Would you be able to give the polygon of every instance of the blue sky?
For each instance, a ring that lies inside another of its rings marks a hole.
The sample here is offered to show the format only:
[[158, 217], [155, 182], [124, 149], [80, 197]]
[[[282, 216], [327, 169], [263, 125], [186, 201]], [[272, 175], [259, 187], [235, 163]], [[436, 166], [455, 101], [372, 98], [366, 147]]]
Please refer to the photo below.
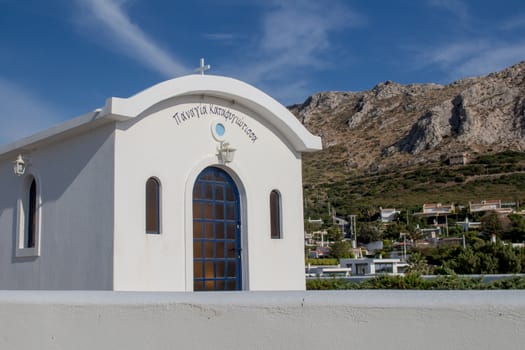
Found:
[[286, 105], [303, 102], [310, 94], [326, 90], [353, 91], [366, 90], [385, 80], [407, 83], [431, 82], [448, 83], [463, 77], [482, 75], [525, 60], [525, 2], [521, 0], [398, 0], [346, 0], [203, 0], [193, 1], [157, 0], [0, 0], [0, 146], [102, 106], [108, 97], [127, 97], [163, 80], [192, 73], [203, 56], [212, 67], [210, 74], [231, 76], [253, 84]]

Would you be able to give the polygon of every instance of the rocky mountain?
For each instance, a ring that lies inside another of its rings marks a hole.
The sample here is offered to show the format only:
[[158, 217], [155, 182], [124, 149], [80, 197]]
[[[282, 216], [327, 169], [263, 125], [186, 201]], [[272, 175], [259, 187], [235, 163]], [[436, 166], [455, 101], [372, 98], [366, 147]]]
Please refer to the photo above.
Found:
[[525, 151], [525, 60], [502, 71], [485, 76], [460, 80], [447, 85], [431, 84], [416, 84], [404, 85], [389, 81], [377, 85], [369, 91], [357, 92], [323, 92], [310, 96], [304, 103], [288, 107], [312, 133], [322, 136], [324, 151], [305, 156], [305, 170], [310, 166], [320, 166], [339, 174], [367, 171], [376, 171], [438, 161], [458, 152], [479, 153], [488, 153], [506, 150]]

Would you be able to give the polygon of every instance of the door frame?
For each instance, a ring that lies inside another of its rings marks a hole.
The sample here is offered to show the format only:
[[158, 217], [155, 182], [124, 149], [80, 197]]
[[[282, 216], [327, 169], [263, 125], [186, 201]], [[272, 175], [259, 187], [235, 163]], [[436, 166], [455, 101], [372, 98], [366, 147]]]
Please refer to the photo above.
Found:
[[[199, 214], [193, 213], [193, 251], [195, 255], [196, 244], [200, 249], [199, 258], [193, 258], [194, 274], [197, 262], [203, 270], [210, 263], [216, 271], [220, 266], [225, 271], [219, 276], [215, 276], [212, 271], [212, 276], [200, 276], [214, 284], [219, 282], [225, 286], [218, 286], [208, 289], [198, 289], [204, 291], [233, 291], [242, 290], [242, 252], [240, 200], [240, 195], [236, 184], [228, 173], [222, 168], [211, 166], [204, 169], [197, 178], [194, 185], [193, 198], [193, 209], [200, 207]], [[205, 231], [206, 223], [212, 223], [212, 235], [207, 237]], [[223, 189], [221, 198], [215, 198], [216, 188]], [[213, 232], [222, 225], [222, 233], [219, 238]], [[200, 228], [200, 235], [196, 236], [195, 227], [196, 222]], [[210, 252], [205, 248], [210, 242], [214, 248]], [[221, 216], [216, 210], [218, 203], [222, 207]], [[205, 195], [206, 187], [210, 189], [209, 196]], [[205, 207], [212, 211], [205, 214]], [[215, 250], [222, 246], [221, 252]], [[194, 287], [195, 289], [196, 280], [194, 275]], [[233, 212], [227, 209], [232, 208]], [[235, 285], [233, 289], [232, 281]], [[196, 193], [196, 189], [200, 190]]]
[[184, 198], [184, 229], [185, 255], [185, 291], [193, 291], [193, 192], [193, 188], [200, 173], [205, 169], [209, 167], [215, 167], [224, 171], [230, 176], [237, 187], [239, 195], [240, 220], [241, 224], [240, 230], [241, 250], [241, 281], [242, 285], [241, 290], [249, 290], [249, 244], [247, 230], [249, 224], [247, 214], [247, 193], [242, 178], [243, 170], [234, 162], [230, 163], [226, 166], [218, 163], [217, 158], [212, 156], [201, 160], [193, 166], [186, 179]]

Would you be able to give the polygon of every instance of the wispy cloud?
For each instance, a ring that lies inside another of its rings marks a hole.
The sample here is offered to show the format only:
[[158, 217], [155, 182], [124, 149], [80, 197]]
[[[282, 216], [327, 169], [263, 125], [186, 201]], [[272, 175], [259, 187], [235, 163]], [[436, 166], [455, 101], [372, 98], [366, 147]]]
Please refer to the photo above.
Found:
[[432, 6], [442, 9], [449, 13], [452, 18], [456, 19], [455, 24], [462, 28], [467, 29], [471, 27], [472, 17], [469, 10], [468, 6], [464, 2], [460, 0], [429, 0], [428, 3]]
[[458, 19], [460, 24], [467, 27], [470, 23], [471, 17], [469, 10], [467, 6], [463, 1], [459, 0], [429, 0], [429, 4], [435, 7], [441, 8], [445, 10]]
[[[415, 57], [416, 61], [415, 65], [416, 69], [443, 71], [444, 78], [442, 82], [468, 77], [484, 75], [502, 69], [525, 59], [525, 41], [518, 36], [516, 40], [511, 40], [508, 32], [502, 33], [506, 30], [510, 31], [525, 25], [525, 16], [519, 15], [513, 17], [504, 22], [496, 21], [490, 18], [476, 17], [470, 12], [465, 2], [460, 0], [428, 0], [428, 4], [441, 8], [447, 11], [458, 19], [458, 23], [462, 24], [465, 30], [458, 34], [454, 35], [449, 31], [449, 37], [446, 42], [438, 43], [431, 46], [427, 44], [418, 48]], [[511, 33], [511, 37], [516, 35]]]
[[470, 41], [448, 43], [430, 48], [423, 48], [419, 55], [418, 60], [422, 66], [436, 65], [445, 70], [451, 69], [456, 66], [461, 62], [465, 61], [485, 51], [492, 46], [490, 44], [487, 40], [468, 40]]
[[506, 43], [499, 41], [485, 39], [450, 43], [423, 50], [417, 57], [420, 69], [427, 69], [433, 67], [443, 71], [450, 81], [464, 77], [477, 76], [500, 70], [506, 67], [519, 62], [525, 58], [525, 41]]
[[[262, 86], [267, 86], [270, 91], [282, 91], [277, 97], [282, 101], [305, 96], [300, 94], [304, 93], [308, 84], [305, 78], [304, 70], [314, 70], [319, 71], [325, 69], [332, 64], [330, 56], [334, 49], [332, 34], [353, 27], [364, 25], [366, 21], [365, 17], [350, 10], [343, 2], [337, 1], [323, 2], [308, 0], [286, 1], [269, 1], [261, 19], [260, 31], [250, 51], [252, 55], [244, 58], [251, 63], [240, 71], [242, 78]], [[294, 97], [291, 91], [292, 87], [296, 92]], [[288, 90], [282, 86], [289, 86]], [[239, 71], [238, 65], [235, 71]]]
[[459, 65], [455, 70], [459, 76], [473, 76], [482, 75], [497, 71], [519, 62], [525, 59], [525, 41], [504, 45], [494, 46], [483, 51], [476, 55], [470, 57]]
[[6, 79], [0, 77], [0, 116], [0, 145], [2, 145], [16, 140], [47, 128], [63, 120], [65, 113], [58, 108], [52, 106], [37, 96], [32, 92]]
[[172, 77], [178, 75], [186, 74], [192, 70], [183, 64], [176, 58], [163, 48], [143, 31], [137, 24], [133, 23], [123, 7], [126, 1], [120, 0], [77, 0], [77, 4], [85, 11], [83, 14], [83, 20], [95, 25], [90, 29], [98, 29], [102, 30], [104, 34], [98, 39], [110, 39], [106, 44], [113, 49], [139, 62], [166, 77]]
[[510, 18], [502, 25], [502, 29], [507, 30], [513, 30], [519, 28], [525, 28], [525, 14], [521, 14]]
[[209, 40], [224, 41], [232, 41], [235, 37], [235, 35], [231, 33], [208, 33], [203, 35], [204, 37], [205, 38]]

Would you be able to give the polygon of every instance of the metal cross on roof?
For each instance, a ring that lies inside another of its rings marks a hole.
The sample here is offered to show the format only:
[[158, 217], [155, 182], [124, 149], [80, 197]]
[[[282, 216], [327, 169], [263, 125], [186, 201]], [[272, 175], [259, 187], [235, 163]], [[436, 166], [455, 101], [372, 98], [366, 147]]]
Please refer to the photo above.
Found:
[[211, 69], [211, 66], [209, 64], [205, 65], [204, 60], [204, 58], [200, 58], [200, 67], [196, 68], [195, 71], [200, 72], [201, 75], [204, 75], [204, 72], [207, 70]]

